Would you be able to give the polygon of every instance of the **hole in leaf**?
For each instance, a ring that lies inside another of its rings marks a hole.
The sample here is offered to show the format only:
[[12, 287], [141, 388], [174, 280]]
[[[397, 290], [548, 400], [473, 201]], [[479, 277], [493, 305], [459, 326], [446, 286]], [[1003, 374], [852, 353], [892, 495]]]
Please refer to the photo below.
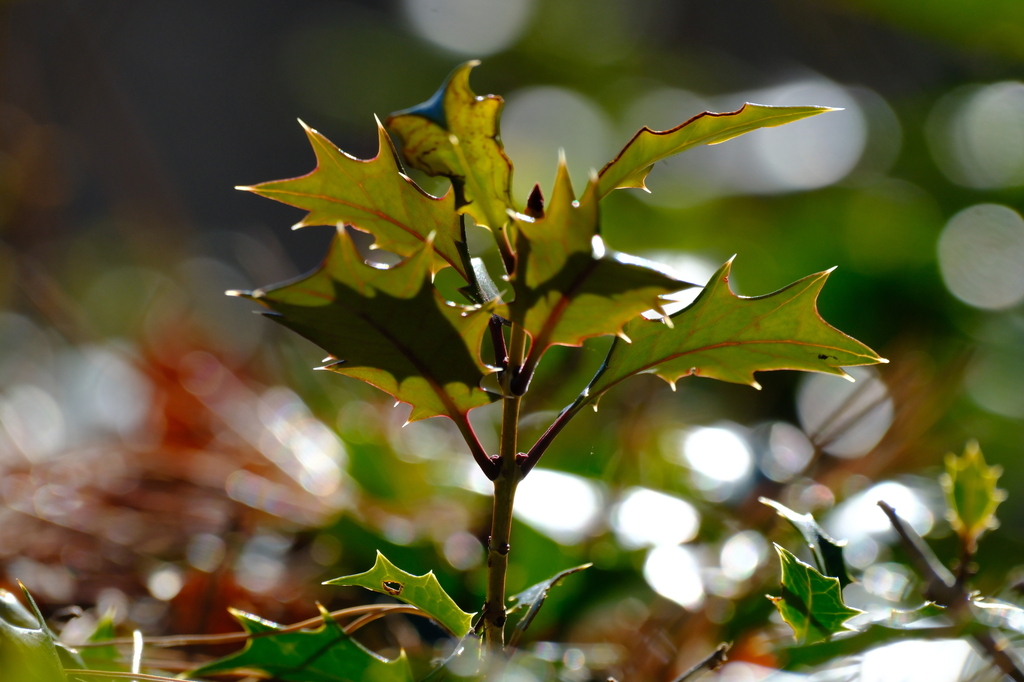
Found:
[[383, 590], [390, 595], [395, 596], [399, 595], [403, 591], [404, 586], [401, 582], [385, 580], [382, 583]]

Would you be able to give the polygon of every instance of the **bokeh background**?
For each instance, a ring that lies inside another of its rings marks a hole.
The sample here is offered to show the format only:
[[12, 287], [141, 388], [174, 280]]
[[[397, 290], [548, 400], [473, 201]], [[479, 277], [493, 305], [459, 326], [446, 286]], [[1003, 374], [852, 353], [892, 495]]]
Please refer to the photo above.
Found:
[[[377, 153], [374, 118], [425, 100], [457, 63], [479, 56], [473, 88], [506, 97], [502, 129], [520, 201], [535, 181], [549, 188], [561, 146], [578, 187], [641, 126], [668, 128], [705, 109], [727, 112], [746, 102], [840, 106], [844, 110], [688, 153], [655, 167], [648, 194], [621, 190], [605, 201], [602, 231], [610, 247], [661, 261], [698, 284], [735, 253], [733, 287], [745, 296], [768, 293], [806, 274], [837, 266], [818, 304], [824, 318], [888, 356], [891, 364], [852, 373], [859, 381], [779, 372], [760, 375], [763, 391], [689, 378], [674, 392], [652, 376], [633, 379], [573, 422], [520, 489], [509, 581], [513, 592], [576, 564], [595, 563], [554, 591], [534, 626], [535, 677], [670, 679], [727, 638], [737, 642], [722, 680], [754, 680], [804, 661], [762, 594], [778, 589], [772, 540], [797, 548], [795, 537], [756, 497], [766, 495], [818, 516], [835, 536], [849, 540], [847, 557], [860, 581], [847, 589], [848, 603], [868, 611], [915, 604], [917, 586], [873, 502], [885, 497], [950, 560], [956, 551], [936, 481], [943, 454], [976, 437], [989, 460], [1004, 466], [1002, 525], [981, 547], [979, 589], [1012, 598], [1024, 556], [1024, 82], [1024, 4], [975, 0], [395, 0], [390, 2], [28, 0], [0, 2], [0, 587], [24, 580], [72, 643], [111, 608], [120, 627], [152, 634], [234, 630], [229, 604], [287, 623], [315, 615], [315, 599], [334, 609], [374, 597], [318, 583], [371, 566], [376, 548], [413, 573], [431, 570], [468, 611], [481, 603], [489, 491], [453, 427], [438, 418], [401, 428], [409, 409], [355, 380], [311, 371], [321, 354], [222, 292], [268, 284], [313, 268], [325, 251], [331, 227], [289, 231], [302, 212], [231, 188], [308, 172], [314, 163], [297, 116], [361, 159]], [[551, 351], [524, 406], [527, 442], [587, 383], [608, 345]], [[383, 652], [432, 652], [442, 633], [395, 615], [364, 630], [365, 641]], [[977, 664], [966, 643], [947, 643], [913, 653], [915, 679], [953, 680]], [[883, 646], [862, 658], [832, 662], [862, 679], [884, 679], [907, 651]], [[472, 413], [486, 444], [495, 447], [498, 409]], [[431, 192], [444, 192], [444, 182], [416, 176]]]

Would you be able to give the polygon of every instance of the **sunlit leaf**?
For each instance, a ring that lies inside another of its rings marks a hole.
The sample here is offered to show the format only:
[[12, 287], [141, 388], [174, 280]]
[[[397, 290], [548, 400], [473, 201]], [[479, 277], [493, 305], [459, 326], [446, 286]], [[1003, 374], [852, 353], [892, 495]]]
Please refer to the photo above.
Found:
[[325, 582], [325, 585], [359, 586], [388, 595], [421, 609], [458, 637], [464, 637], [470, 630], [473, 614], [462, 611], [450, 596], [443, 590], [432, 571], [422, 576], [415, 576], [397, 567], [378, 551], [374, 565], [370, 570], [363, 573], [341, 577]]
[[249, 292], [228, 292], [258, 301], [275, 313], [268, 316], [319, 345], [334, 358], [325, 368], [368, 382], [413, 406], [409, 421], [442, 415], [461, 421], [469, 410], [490, 403], [495, 398], [478, 387], [487, 369], [479, 359], [480, 345], [491, 315], [489, 310], [459, 306], [446, 302], [430, 284], [430, 241], [404, 262], [385, 270], [365, 265], [349, 235], [340, 229], [323, 264], [313, 273], [285, 283]]
[[0, 636], [0, 679], [16, 682], [67, 682], [54, 638], [41, 619], [34, 616], [19, 604], [8, 592], [0, 596]]
[[412, 673], [404, 652], [399, 658], [389, 661], [368, 650], [347, 635], [321, 605], [320, 611], [325, 623], [317, 629], [273, 634], [284, 626], [235, 609], [229, 610], [251, 636], [244, 648], [239, 652], [206, 664], [192, 671], [190, 676], [206, 676], [244, 669], [259, 670], [281, 680], [292, 682], [347, 682], [369, 680], [384, 682], [412, 682]]
[[678, 280], [631, 257], [606, 252], [598, 237], [599, 213], [596, 185], [591, 181], [580, 201], [576, 201], [564, 158], [559, 165], [551, 200], [543, 216], [535, 219], [522, 215], [517, 216], [517, 268], [513, 281], [515, 299], [509, 308], [512, 321], [523, 326], [533, 340], [527, 365], [534, 365], [551, 345], [579, 346], [588, 338], [619, 333], [627, 322], [646, 310], [660, 307], [662, 295], [694, 286]]
[[827, 107], [811, 106], [779, 107], [748, 103], [736, 111], [725, 113], [704, 112], [671, 129], [663, 131], [654, 131], [646, 127], [637, 132], [616, 157], [600, 171], [599, 194], [602, 198], [616, 188], [646, 188], [644, 182], [655, 162], [697, 146], [717, 144], [757, 129], [778, 126], [833, 110]]
[[801, 534], [808, 545], [819, 571], [825, 575], [837, 578], [840, 582], [841, 588], [853, 582], [847, 572], [842, 553], [847, 541], [837, 541], [832, 538], [820, 527], [811, 514], [799, 514], [778, 502], [761, 496], [758, 501], [775, 509], [779, 515], [788, 521]]
[[977, 441], [971, 440], [966, 446], [964, 454], [959, 457], [952, 453], [947, 454], [945, 461], [946, 472], [940, 478], [947, 505], [947, 517], [954, 529], [971, 552], [975, 551], [977, 539], [987, 530], [998, 527], [998, 521], [995, 516], [996, 507], [1006, 498], [1006, 492], [995, 487], [1003, 470], [998, 466], [987, 466]]
[[887, 362], [868, 347], [828, 325], [818, 314], [815, 302], [829, 272], [824, 272], [806, 277], [772, 294], [750, 298], [733, 295], [728, 282], [731, 266], [731, 260], [718, 270], [694, 302], [688, 307], [672, 316], [673, 328], [661, 322], [638, 318], [627, 324], [623, 331], [633, 343], [616, 339], [602, 368], [587, 389], [587, 401], [592, 401], [623, 379], [639, 373], [653, 373], [672, 384], [682, 377], [693, 375], [759, 387], [754, 372], [785, 369], [811, 371], [847, 376], [842, 367]]
[[824, 576], [811, 566], [799, 560], [790, 552], [776, 544], [775, 547], [781, 562], [782, 595], [778, 597], [769, 596], [785, 622], [791, 626], [797, 643], [801, 644], [828, 639], [835, 634], [849, 629], [844, 624], [847, 620], [863, 612], [846, 606], [843, 600], [839, 579], [828, 576]]
[[37, 623], [42, 632], [47, 635], [56, 648], [60, 663], [66, 668], [77, 668], [85, 666], [78, 651], [63, 643], [50, 628], [29, 590], [18, 580], [18, 584], [31, 610], [33, 624]]
[[[120, 658], [119, 652], [113, 645], [101, 647], [84, 647], [80, 649], [85, 669], [104, 671], [124, 671], [126, 666], [114, 662]], [[116, 635], [112, 611], [108, 611], [98, 622], [94, 630], [86, 640], [91, 643], [96, 643], [113, 639]], [[113, 682], [114, 678], [106, 678], [90, 677], [90, 679], [99, 682]]]
[[316, 155], [317, 167], [310, 173], [301, 177], [238, 188], [310, 211], [295, 227], [314, 225], [350, 225], [375, 236], [375, 246], [403, 256], [410, 256], [421, 248], [431, 233], [435, 234], [433, 245], [438, 257], [433, 264], [434, 271], [449, 263], [466, 279], [468, 273], [459, 251], [461, 235], [452, 191], [440, 198], [431, 197], [401, 172], [394, 147], [383, 127], [378, 123], [379, 152], [373, 159], [361, 160], [345, 154], [320, 133], [302, 124]]
[[506, 611], [509, 615], [523, 609], [527, 610], [517, 623], [510, 640], [510, 646], [515, 646], [525, 631], [530, 625], [543, 605], [551, 588], [555, 586], [567, 576], [591, 567], [592, 563], [587, 563], [560, 572], [548, 579], [534, 585], [508, 599], [514, 604]]
[[[888, 615], [876, 621], [875, 624], [894, 629], [920, 629], [925, 621], [932, 621], [945, 615], [946, 608], [932, 602], [927, 602], [916, 609], [902, 610], [892, 609]], [[944, 626], [947, 622], [939, 620], [937, 627]]]
[[513, 207], [510, 191], [513, 165], [504, 152], [499, 132], [499, 119], [504, 100], [496, 95], [478, 97], [469, 87], [469, 73], [480, 62], [470, 61], [456, 68], [435, 94], [426, 102], [388, 117], [386, 124], [402, 141], [402, 153], [409, 165], [431, 175], [449, 177], [466, 202], [459, 208], [472, 216], [477, 223], [499, 231], [508, 220], [507, 211]]
[[977, 598], [970, 600], [971, 611], [977, 621], [990, 626], [1013, 631], [1020, 634], [1024, 634], [1024, 609], [1014, 604], [998, 600], [990, 600]]

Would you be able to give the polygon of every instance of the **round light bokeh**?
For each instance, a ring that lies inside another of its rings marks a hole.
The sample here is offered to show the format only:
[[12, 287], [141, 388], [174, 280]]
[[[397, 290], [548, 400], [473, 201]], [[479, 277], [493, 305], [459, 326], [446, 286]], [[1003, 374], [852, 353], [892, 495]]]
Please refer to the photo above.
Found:
[[701, 576], [700, 566], [693, 552], [687, 547], [679, 545], [661, 545], [650, 550], [644, 563], [643, 574], [648, 583], [658, 594], [679, 604], [688, 610], [695, 611], [703, 605], [705, 593]]
[[718, 426], [696, 428], [685, 433], [681, 442], [682, 460], [689, 466], [694, 485], [710, 499], [720, 501], [732, 494], [742, 482], [748, 478], [753, 466], [753, 455], [747, 440], [738, 432], [740, 428], [724, 424]]
[[1014, 210], [998, 204], [979, 204], [960, 211], [948, 221], [938, 241], [938, 260], [943, 280], [952, 294], [965, 303], [978, 308], [994, 310], [1012, 307], [1024, 300], [1024, 223], [1024, 219]]
[[562, 472], [544, 469], [534, 469], [517, 488], [514, 512], [517, 517], [540, 532], [562, 544], [569, 545], [578, 543], [593, 529], [599, 519], [603, 498], [600, 488], [591, 479]]
[[700, 526], [700, 517], [693, 505], [683, 499], [647, 488], [636, 487], [627, 490], [612, 515], [611, 524], [619, 544], [628, 549], [634, 549], [647, 546], [674, 545], [687, 542], [695, 538]]
[[479, 57], [497, 53], [513, 45], [523, 33], [532, 14], [534, 4], [533, 0], [404, 0], [402, 4], [406, 15], [414, 31], [420, 36], [443, 49], [460, 54]]
[[811, 374], [803, 378], [797, 396], [797, 411], [803, 431], [825, 452], [833, 456], [849, 458], [862, 456], [875, 447], [885, 434], [893, 420], [894, 410], [893, 403], [886, 386], [873, 368], [853, 367], [845, 369], [857, 382], [849, 382], [838, 376], [822, 374]]
[[513, 180], [513, 194], [523, 204], [536, 182], [540, 183], [545, 197], [549, 197], [556, 171], [558, 158], [556, 151], [560, 148], [565, 151], [570, 175], [577, 195], [581, 195], [586, 185], [591, 169], [598, 170], [611, 158], [611, 123], [599, 105], [580, 93], [564, 88], [545, 86], [516, 91], [508, 96], [502, 117], [501, 133], [506, 152], [516, 165]]
[[954, 91], [939, 101], [930, 114], [926, 127], [929, 145], [937, 165], [950, 180], [961, 185], [982, 189], [989, 189], [1024, 185], [1024, 83], [1017, 81], [1007, 81], [984, 86], [970, 86]]

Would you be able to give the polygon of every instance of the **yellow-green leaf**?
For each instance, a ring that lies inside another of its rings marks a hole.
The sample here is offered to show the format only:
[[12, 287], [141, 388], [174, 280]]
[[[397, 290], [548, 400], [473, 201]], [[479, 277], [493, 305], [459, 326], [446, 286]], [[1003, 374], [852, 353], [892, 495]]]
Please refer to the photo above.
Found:
[[374, 158], [367, 160], [356, 159], [340, 150], [321, 134], [302, 123], [316, 156], [317, 168], [305, 176], [238, 188], [310, 211], [294, 228], [312, 225], [350, 225], [375, 237], [375, 246], [402, 256], [410, 256], [421, 248], [431, 233], [435, 234], [434, 247], [437, 257], [432, 267], [435, 271], [449, 264], [467, 280], [467, 267], [460, 255], [460, 230], [452, 191], [440, 198], [429, 195], [401, 172], [393, 144], [378, 120], [379, 151]]
[[326, 369], [370, 383], [413, 407], [409, 421], [444, 415], [463, 425], [467, 411], [489, 403], [496, 398], [478, 386], [488, 370], [479, 358], [480, 347], [492, 310], [447, 303], [431, 285], [430, 268], [431, 249], [430, 240], [408, 259], [386, 270], [365, 265], [348, 233], [339, 229], [325, 261], [314, 272], [289, 282], [249, 292], [228, 292], [255, 300], [274, 312], [267, 315], [315, 343], [332, 355]]
[[394, 113], [386, 120], [386, 126], [402, 140], [402, 153], [409, 165], [431, 175], [449, 177], [461, 197], [459, 209], [471, 215], [477, 223], [500, 231], [508, 220], [507, 211], [514, 208], [510, 192], [513, 165], [504, 152], [499, 131], [499, 119], [503, 104], [502, 98], [494, 95], [479, 97], [469, 87], [469, 72], [480, 63], [474, 60], [457, 67], [435, 94], [426, 102], [406, 110]]
[[947, 504], [947, 516], [953, 528], [960, 536], [966, 547], [973, 553], [976, 549], [976, 541], [985, 531], [999, 526], [994, 513], [999, 504], [1006, 499], [1006, 492], [995, 487], [1003, 470], [998, 466], [987, 466], [977, 441], [973, 440], [967, 443], [963, 456], [958, 457], [952, 453], [947, 454], [945, 461], [946, 472], [940, 478]]
[[813, 106], [769, 106], [747, 103], [736, 111], [724, 113], [704, 112], [669, 130], [655, 131], [647, 127], [642, 128], [600, 172], [599, 193], [602, 198], [617, 188], [646, 188], [644, 182], [654, 163], [697, 146], [718, 144], [756, 129], [778, 126], [822, 113], [835, 110], [827, 107]]
[[660, 308], [662, 295], [692, 287], [633, 257], [606, 252], [598, 234], [599, 211], [596, 181], [589, 183], [583, 197], [577, 203], [563, 158], [559, 166], [551, 199], [543, 216], [536, 219], [517, 214], [517, 270], [512, 280], [516, 299], [508, 306], [512, 322], [522, 325], [532, 340], [527, 367], [532, 368], [551, 345], [580, 346], [587, 338], [621, 333], [624, 325], [645, 310]]
[[781, 573], [782, 595], [778, 597], [769, 596], [785, 622], [792, 628], [797, 643], [802, 644], [825, 640], [837, 633], [849, 629], [843, 623], [862, 612], [845, 605], [838, 578], [824, 576], [811, 566], [799, 560], [790, 552], [776, 544], [775, 547], [781, 561]]
[[729, 287], [731, 260], [719, 269], [692, 304], [671, 317], [672, 328], [656, 320], [636, 319], [625, 326], [624, 332], [633, 342], [616, 339], [602, 368], [587, 389], [586, 402], [592, 401], [623, 379], [639, 373], [653, 373], [672, 384], [682, 377], [693, 375], [759, 387], [754, 372], [784, 369], [810, 371], [847, 376], [842, 367], [887, 362], [868, 347], [827, 324], [818, 313], [815, 301], [830, 271], [811, 275], [769, 295], [749, 298], [735, 295]]
[[22, 606], [10, 592], [0, 591], [0, 601], [3, 605], [0, 609], [0, 679], [21, 682], [66, 682], [55, 640], [44, 623]]
[[348, 682], [370, 680], [377, 682], [412, 682], [412, 673], [404, 652], [398, 658], [389, 661], [367, 649], [348, 636], [323, 607], [318, 605], [325, 624], [316, 629], [274, 634], [282, 629], [281, 625], [235, 609], [228, 609], [250, 636], [244, 648], [239, 652], [206, 664], [192, 671], [189, 676], [209, 676], [244, 669], [260, 670], [277, 679], [293, 682]]
[[397, 567], [378, 551], [374, 565], [370, 570], [363, 573], [341, 577], [325, 582], [324, 585], [358, 586], [391, 596], [422, 610], [455, 635], [462, 638], [470, 631], [473, 614], [462, 611], [454, 601], [443, 589], [432, 571], [420, 576], [413, 575]]

